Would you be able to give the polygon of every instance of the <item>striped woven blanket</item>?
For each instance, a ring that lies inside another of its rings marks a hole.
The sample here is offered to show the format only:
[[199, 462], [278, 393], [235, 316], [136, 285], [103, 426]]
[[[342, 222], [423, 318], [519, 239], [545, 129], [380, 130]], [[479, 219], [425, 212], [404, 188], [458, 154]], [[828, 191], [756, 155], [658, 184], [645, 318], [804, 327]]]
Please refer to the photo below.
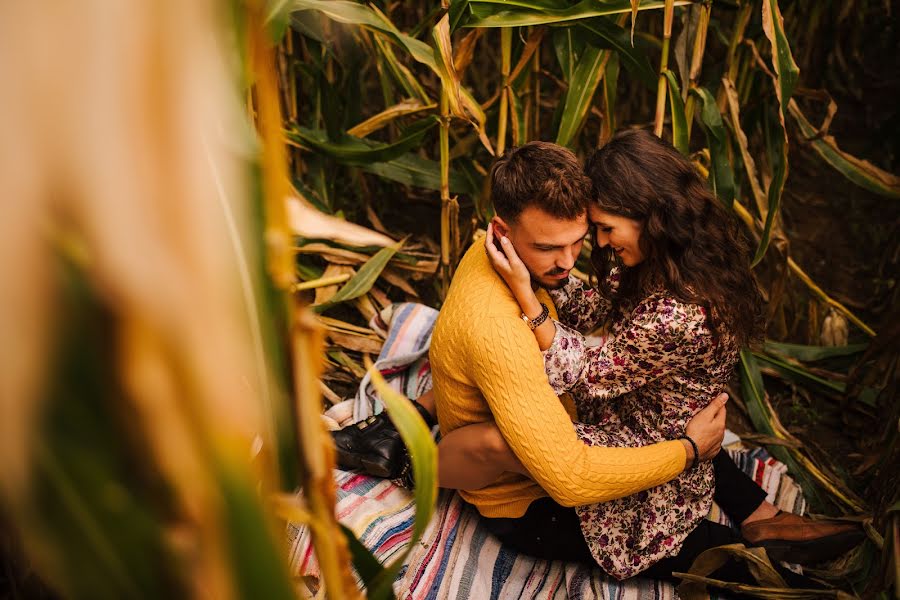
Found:
[[[402, 599], [565, 599], [668, 600], [676, 597], [672, 584], [638, 578], [623, 582], [607, 579], [600, 570], [574, 564], [533, 559], [505, 547], [485, 529], [476, 510], [451, 491], [442, 490], [430, 525], [408, 557], [394, 584], [395, 594]], [[410, 544], [414, 510], [411, 494], [388, 481], [336, 470], [337, 516], [383, 564], [391, 562]], [[386, 341], [376, 364], [394, 388], [414, 398], [430, 387], [427, 351], [437, 311], [419, 304], [401, 304], [373, 320], [372, 327], [385, 335]], [[771, 458], [763, 449], [749, 450], [729, 447], [729, 452], [738, 465], [768, 492], [768, 500], [783, 510], [804, 514], [806, 505], [798, 486], [785, 474], [785, 466]], [[318, 577], [319, 573], [306, 527], [288, 525], [291, 572], [298, 576]], [[342, 426], [382, 410], [379, 402], [365, 379], [356, 397], [334, 407], [331, 412], [344, 408]], [[727, 517], [714, 505], [708, 519], [728, 524]]]
[[[476, 510], [451, 491], [442, 490], [430, 525], [409, 556], [394, 585], [396, 597], [410, 600], [429, 599], [569, 599], [664, 600], [676, 598], [673, 586], [668, 583], [637, 578], [623, 582], [607, 579], [600, 570], [563, 562], [536, 560], [505, 547], [485, 529]], [[337, 490], [337, 516], [384, 564], [393, 561], [410, 542], [414, 508], [410, 493], [388, 481], [342, 471], [335, 471]], [[805, 511], [805, 503], [798, 487], [784, 472], [784, 465], [771, 458], [763, 449], [750, 450], [728, 450], [739, 466], [768, 491], [768, 499], [783, 510], [801, 513]], [[297, 575], [317, 577], [319, 572], [305, 527], [288, 525], [291, 571]], [[727, 524], [727, 518], [715, 505], [708, 518]]]

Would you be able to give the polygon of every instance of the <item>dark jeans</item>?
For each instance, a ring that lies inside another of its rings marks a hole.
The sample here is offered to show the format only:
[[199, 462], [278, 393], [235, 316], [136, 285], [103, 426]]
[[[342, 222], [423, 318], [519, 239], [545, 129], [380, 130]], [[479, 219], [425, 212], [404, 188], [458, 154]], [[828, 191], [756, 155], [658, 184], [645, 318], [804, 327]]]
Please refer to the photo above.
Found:
[[[585, 563], [597, 567], [596, 562], [582, 534], [579, 518], [574, 508], [563, 507], [550, 498], [541, 498], [531, 504], [525, 514], [518, 518], [482, 518], [488, 529], [504, 543], [523, 553], [537, 558]], [[716, 482], [714, 498], [719, 505], [735, 522], [740, 523], [763, 503], [767, 494], [737, 466], [723, 449], [713, 460]], [[647, 577], [672, 580], [672, 572], [687, 572], [696, 557], [709, 548], [742, 541], [740, 536], [730, 528], [704, 519], [686, 539], [677, 555], [659, 561], [640, 575]], [[747, 583], [755, 583], [744, 563], [730, 562], [714, 573], [716, 578]]]

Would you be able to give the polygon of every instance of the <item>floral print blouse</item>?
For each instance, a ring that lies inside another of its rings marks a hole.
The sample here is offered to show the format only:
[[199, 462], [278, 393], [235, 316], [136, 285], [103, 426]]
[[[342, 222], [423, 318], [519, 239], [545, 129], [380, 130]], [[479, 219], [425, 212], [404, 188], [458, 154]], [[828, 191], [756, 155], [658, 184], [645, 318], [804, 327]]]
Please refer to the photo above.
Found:
[[[575, 427], [582, 440], [589, 445], [622, 447], [646, 445], [681, 437], [690, 418], [725, 388], [738, 356], [733, 339], [725, 334], [714, 337], [708, 326], [705, 308], [679, 301], [662, 289], [650, 294], [634, 306], [623, 306], [610, 316], [611, 302], [598, 291], [571, 277], [564, 287], [551, 293], [560, 317], [552, 345], [544, 352], [546, 372], [557, 394], [570, 393], [576, 404], [579, 421]], [[634, 576], [661, 559], [678, 553], [685, 538], [709, 512], [715, 487], [711, 462], [706, 462], [664, 484], [619, 500], [577, 508], [584, 536], [600, 567], [619, 580]], [[599, 346], [587, 346], [582, 332], [588, 332], [611, 317], [608, 334]], [[610, 279], [614, 288], [618, 276], [614, 271]]]

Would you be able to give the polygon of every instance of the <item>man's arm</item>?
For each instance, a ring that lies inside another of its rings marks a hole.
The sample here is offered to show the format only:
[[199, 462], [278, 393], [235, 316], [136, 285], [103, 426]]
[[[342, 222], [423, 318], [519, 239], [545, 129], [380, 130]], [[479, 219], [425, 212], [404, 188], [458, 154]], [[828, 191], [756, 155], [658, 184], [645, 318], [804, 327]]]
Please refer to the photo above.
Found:
[[532, 334], [524, 323], [513, 317], [483, 318], [472, 324], [472, 375], [490, 407], [498, 427], [513, 451], [534, 478], [554, 500], [567, 507], [600, 502], [627, 496], [670, 480], [685, 469], [689, 455], [687, 442], [669, 441], [639, 448], [608, 448], [587, 446], [577, 436], [571, 421], [547, 380], [542, 357]]

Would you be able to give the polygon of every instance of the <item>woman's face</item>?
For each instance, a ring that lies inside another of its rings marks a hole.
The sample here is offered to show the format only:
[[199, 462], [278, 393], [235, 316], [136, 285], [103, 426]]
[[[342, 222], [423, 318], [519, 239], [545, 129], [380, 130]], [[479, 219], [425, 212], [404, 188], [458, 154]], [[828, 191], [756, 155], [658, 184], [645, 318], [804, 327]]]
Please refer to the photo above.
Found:
[[642, 228], [642, 224], [638, 221], [609, 213], [592, 205], [588, 211], [591, 224], [595, 225], [595, 242], [600, 248], [610, 246], [625, 266], [632, 267], [644, 261], [644, 256], [639, 247], [639, 240]]

